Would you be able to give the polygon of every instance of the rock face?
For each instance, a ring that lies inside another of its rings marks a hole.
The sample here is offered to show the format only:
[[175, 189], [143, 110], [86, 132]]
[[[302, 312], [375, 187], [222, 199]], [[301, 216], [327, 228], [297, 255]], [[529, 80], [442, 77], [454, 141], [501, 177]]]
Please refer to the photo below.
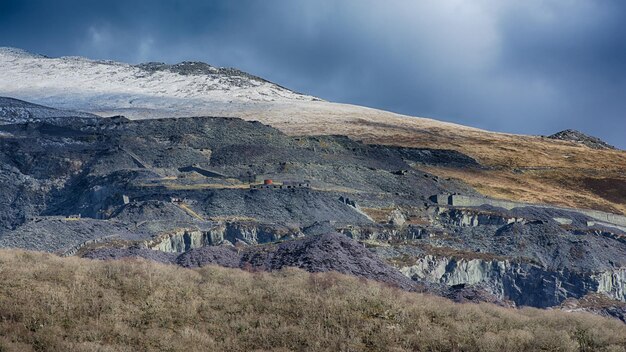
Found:
[[29, 175], [24, 175], [15, 167], [0, 163], [0, 189], [2, 190], [0, 198], [0, 233], [13, 229], [23, 223], [29, 218], [43, 211], [43, 205], [46, 192], [52, 187], [52, 182], [38, 179]]
[[626, 302], [626, 268], [622, 268], [614, 270], [610, 270], [599, 273], [594, 276], [594, 281], [596, 281], [598, 286], [597, 287], [596, 292], [603, 293], [612, 298], [622, 301]]
[[595, 149], [616, 149], [616, 148], [608, 144], [600, 139], [599, 138], [587, 135], [577, 130], [568, 129], [549, 136], [547, 137], [549, 138], [580, 143], [590, 148]]
[[391, 227], [351, 228], [343, 232], [349, 236], [370, 241], [387, 241], [391, 246], [374, 246], [372, 250], [385, 258], [402, 272], [417, 281], [454, 287], [460, 285], [469, 290], [479, 288], [499, 301], [509, 300], [520, 306], [550, 307], [558, 305], [570, 298], [580, 298], [590, 293], [598, 293], [618, 301], [626, 301], [624, 273], [626, 258], [625, 236], [619, 230], [588, 226], [592, 222], [586, 215], [555, 208], [551, 209], [527, 207], [506, 209], [484, 206], [464, 208], [436, 208], [431, 215], [431, 226], [423, 227], [410, 225], [398, 230]]
[[226, 243], [234, 244], [240, 242], [253, 245], [271, 242], [302, 236], [302, 233], [284, 226], [267, 224], [261, 224], [253, 222], [216, 222], [210, 225], [205, 223], [201, 228], [185, 228], [172, 230], [158, 236], [149, 241], [148, 246], [152, 249], [170, 253], [182, 253], [190, 250], [208, 246], [217, 246]]
[[[415, 265], [402, 268], [401, 272], [408, 276], [420, 281], [444, 284], [448, 286], [465, 285], [479, 285], [488, 286], [487, 291], [493, 293], [498, 300], [508, 299], [521, 306], [548, 307], [557, 305], [569, 297], [582, 297], [590, 291], [611, 294], [600, 287], [598, 282], [592, 278], [580, 274], [567, 271], [557, 272], [548, 271], [539, 266], [527, 263], [515, 263], [506, 261], [474, 259], [470, 260], [449, 258], [436, 258], [429, 255], [417, 260]], [[619, 295], [619, 299], [624, 300], [626, 297]]]

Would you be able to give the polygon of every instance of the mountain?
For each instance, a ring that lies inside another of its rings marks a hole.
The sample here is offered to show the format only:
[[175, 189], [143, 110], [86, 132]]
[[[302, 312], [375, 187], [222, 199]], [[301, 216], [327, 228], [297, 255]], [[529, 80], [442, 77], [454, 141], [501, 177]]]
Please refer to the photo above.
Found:
[[576, 143], [537, 136], [526, 136], [491, 132], [430, 119], [412, 117], [351, 105], [326, 102], [310, 96], [302, 95], [237, 70], [215, 68], [203, 63], [183, 63], [175, 65], [155, 64], [132, 65], [108, 61], [98, 61], [74, 57], [49, 58], [10, 48], [0, 48], [0, 94], [62, 109], [79, 110], [106, 116], [120, 114], [132, 119], [146, 118], [196, 116], [222, 116], [256, 120], [274, 127], [290, 135], [318, 135], [341, 134], [366, 143], [437, 149], [452, 149], [480, 161], [484, 168], [470, 172], [463, 169], [435, 166], [426, 170], [443, 178], [456, 178], [470, 185], [486, 196], [503, 199], [593, 209], [626, 214], [626, 194], [620, 191], [615, 196], [611, 189], [626, 189], [626, 153], [618, 150], [592, 149]]
[[[0, 49], [1, 93], [35, 103], [0, 98], [0, 110], [8, 116], [0, 126], [0, 247], [33, 250], [98, 259], [136, 256], [186, 267], [216, 264], [254, 271], [274, 271], [290, 265], [314, 272], [331, 270], [391, 284], [406, 290], [422, 290], [454, 299], [543, 308], [582, 309], [622, 318], [626, 292], [626, 151], [593, 148], [577, 141], [496, 133], [428, 119], [409, 117], [362, 107], [330, 103], [292, 91], [236, 69], [217, 68], [201, 63], [132, 65], [79, 58], [48, 58], [13, 49]], [[590, 307], [596, 296], [604, 297], [600, 306]], [[34, 105], [49, 102], [53, 107]]]
[[[295, 265], [311, 271], [337, 270], [342, 272], [408, 287], [399, 277], [438, 294], [531, 306], [556, 307], [567, 299], [598, 293], [618, 301], [626, 301], [626, 217], [605, 212], [499, 200], [485, 197], [462, 181], [440, 177], [425, 170], [439, 167], [475, 172], [488, 168], [478, 160], [454, 150], [368, 144], [339, 135], [291, 136], [271, 126], [236, 118], [200, 117], [131, 120], [119, 118], [44, 118], [19, 123], [0, 125], [0, 185], [4, 191], [0, 200], [0, 247], [54, 252], [62, 256], [83, 255], [98, 250], [118, 256], [134, 255], [174, 263], [174, 255], [181, 258], [181, 263], [218, 264], [272, 270]], [[237, 246], [240, 250], [241, 259], [210, 249], [206, 246]], [[337, 233], [368, 245], [368, 249], [330, 237], [328, 233]], [[444, 287], [465, 287], [450, 293]], [[298, 242], [301, 236], [315, 238]]]
[[[103, 114], [123, 114], [130, 118], [202, 115], [223, 116], [222, 112], [247, 108], [250, 103], [283, 103], [318, 100], [316, 98], [300, 94], [239, 70], [228, 68], [217, 68], [201, 62], [185, 62], [174, 65], [159, 63], [149, 63], [133, 65], [108, 61], [97, 61], [79, 57], [48, 58], [12, 48], [0, 48], [0, 66], [5, 73], [0, 80], [0, 95], [22, 98], [63, 109], [74, 109]], [[31, 84], [36, 79], [37, 84]]]

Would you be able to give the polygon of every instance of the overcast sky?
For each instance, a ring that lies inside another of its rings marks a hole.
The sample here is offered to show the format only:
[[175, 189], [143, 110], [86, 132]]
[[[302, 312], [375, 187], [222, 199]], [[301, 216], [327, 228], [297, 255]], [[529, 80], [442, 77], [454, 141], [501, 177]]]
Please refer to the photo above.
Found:
[[489, 0], [376, 1], [362, 0], [292, 0], [224, 1], [194, 0], [183, 1], [129, 0], [88, 1], [84, 0], [26, 1], [0, 0], [0, 46], [13, 46], [49, 56], [76, 55], [129, 62], [158, 61], [173, 63], [185, 60], [204, 61], [217, 66], [232, 66], [263, 77], [292, 89], [329, 100], [363, 105], [412, 115], [429, 117], [497, 131], [531, 134], [550, 134], [566, 128], [575, 128], [599, 137], [622, 148], [626, 148], [626, 0], [527, 0], [523, 1]]

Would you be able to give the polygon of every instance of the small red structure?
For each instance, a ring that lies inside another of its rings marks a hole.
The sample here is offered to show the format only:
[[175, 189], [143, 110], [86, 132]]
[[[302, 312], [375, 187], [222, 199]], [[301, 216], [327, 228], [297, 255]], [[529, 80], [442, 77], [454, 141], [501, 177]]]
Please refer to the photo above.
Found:
[[265, 179], [264, 181], [264, 185], [272, 185], [273, 183], [274, 182], [270, 179]]

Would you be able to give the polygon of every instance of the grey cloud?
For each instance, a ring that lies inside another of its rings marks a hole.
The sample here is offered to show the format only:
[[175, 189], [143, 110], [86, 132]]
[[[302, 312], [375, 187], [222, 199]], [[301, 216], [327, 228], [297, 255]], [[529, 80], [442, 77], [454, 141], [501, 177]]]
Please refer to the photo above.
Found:
[[297, 1], [289, 0], [197, 1], [27, 1], [9, 1], [0, 2], [0, 45], [16, 46], [51, 56], [76, 55], [134, 62], [200, 60], [221, 66], [234, 66], [277, 82], [288, 87], [330, 100], [366, 105], [418, 116], [427, 116], [493, 130], [517, 133], [548, 134], [564, 128], [578, 128], [626, 149], [626, 119], [623, 115], [626, 105], [626, 3], [615, 0], [602, 1], [580, 0], [565, 2], [555, 0], [522, 2], [494, 0], [406, 1], [337, 0]]

